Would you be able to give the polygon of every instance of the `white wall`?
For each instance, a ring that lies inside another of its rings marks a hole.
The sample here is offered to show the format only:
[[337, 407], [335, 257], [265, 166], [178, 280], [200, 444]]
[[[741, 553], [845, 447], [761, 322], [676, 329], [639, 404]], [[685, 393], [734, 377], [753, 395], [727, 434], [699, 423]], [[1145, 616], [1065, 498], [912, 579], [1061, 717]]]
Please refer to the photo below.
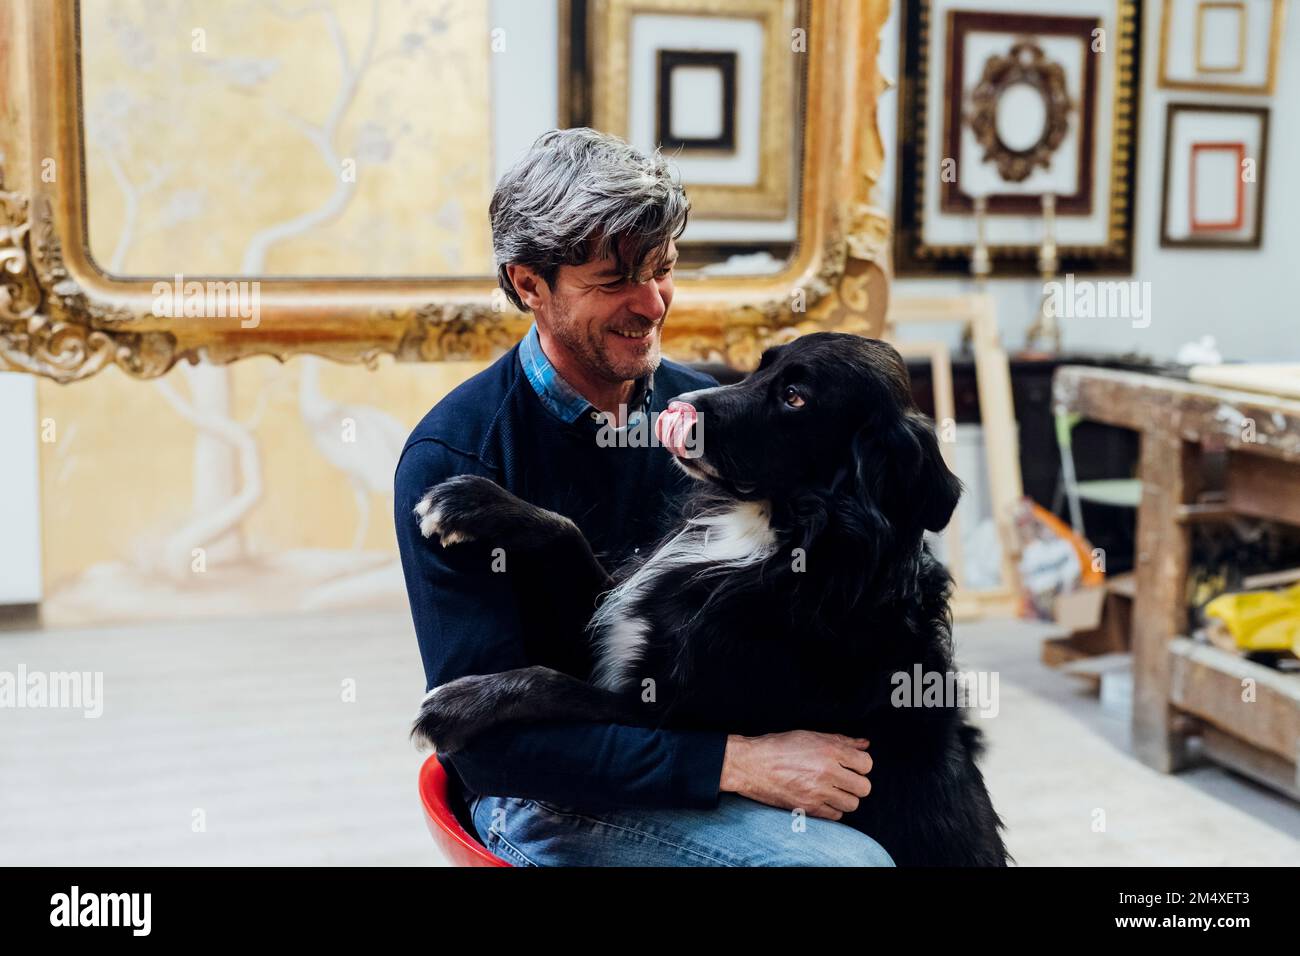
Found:
[[503, 31], [504, 49], [493, 53], [491, 58], [492, 150], [494, 184], [522, 156], [537, 137], [556, 126], [559, 108], [558, 95], [558, 12], [556, 0], [491, 0], [490, 29]]
[[38, 485], [38, 465], [36, 379], [28, 374], [0, 372], [0, 605], [36, 603], [41, 599], [41, 560]]
[[[1225, 358], [1258, 361], [1300, 361], [1300, 185], [1300, 15], [1300, 4], [1292, 3], [1281, 51], [1277, 91], [1271, 96], [1241, 96], [1160, 89], [1156, 88], [1161, 3], [1144, 2], [1143, 46], [1134, 279], [1151, 282], [1152, 321], [1149, 327], [1135, 330], [1128, 321], [1064, 319], [1064, 348], [1118, 352], [1134, 351], [1171, 360], [1182, 343], [1213, 334]], [[1160, 194], [1164, 160], [1165, 104], [1171, 100], [1264, 106], [1271, 108], [1263, 242], [1261, 250], [1168, 250], [1159, 248]], [[1040, 300], [1041, 282], [1031, 279], [994, 279], [989, 287], [998, 300], [1003, 342], [1012, 348], [1020, 346]], [[879, 118], [886, 145], [887, 167], [881, 190], [882, 206], [893, 215], [897, 90], [883, 95]], [[893, 295], [926, 295], [952, 293], [973, 288], [966, 280], [896, 279]], [[887, 76], [899, 78], [898, 4], [906, 0], [895, 0], [895, 10], [882, 36], [881, 66]], [[1058, 3], [1062, 15], [1074, 12], [1068, 0]]]

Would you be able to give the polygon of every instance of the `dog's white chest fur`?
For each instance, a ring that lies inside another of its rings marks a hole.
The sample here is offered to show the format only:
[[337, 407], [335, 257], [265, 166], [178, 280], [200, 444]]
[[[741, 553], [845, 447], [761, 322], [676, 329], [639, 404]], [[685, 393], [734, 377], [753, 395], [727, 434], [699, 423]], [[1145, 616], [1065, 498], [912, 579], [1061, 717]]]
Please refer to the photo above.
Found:
[[697, 566], [702, 570], [722, 565], [735, 568], [761, 562], [771, 555], [777, 547], [776, 537], [770, 525], [770, 505], [764, 501], [747, 501], [691, 519], [684, 528], [661, 546], [636, 572], [610, 592], [593, 617], [590, 625], [596, 640], [596, 661], [591, 682], [606, 689], [617, 689], [636, 676], [629, 669], [636, 661], [649, 627], [648, 621], [631, 610], [659, 577], [667, 571]]

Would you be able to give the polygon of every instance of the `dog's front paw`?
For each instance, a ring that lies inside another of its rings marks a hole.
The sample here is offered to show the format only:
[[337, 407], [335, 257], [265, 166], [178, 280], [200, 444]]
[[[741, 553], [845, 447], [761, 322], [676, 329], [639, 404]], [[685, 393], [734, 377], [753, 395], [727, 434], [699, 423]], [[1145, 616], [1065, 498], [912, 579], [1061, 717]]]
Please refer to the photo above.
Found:
[[440, 754], [451, 754], [461, 749], [473, 735], [490, 725], [492, 712], [491, 691], [495, 681], [491, 675], [462, 677], [437, 687], [425, 696], [410, 735], [418, 744], [431, 746]]
[[570, 519], [527, 503], [485, 477], [462, 475], [445, 480], [427, 492], [414, 509], [424, 537], [437, 535], [444, 546], [470, 541], [478, 541], [501, 547], [533, 549], [551, 544], [564, 537], [580, 533]]
[[454, 721], [449, 713], [435, 702], [436, 696], [446, 687], [434, 689], [425, 699], [411, 729], [411, 738], [421, 750], [431, 747], [440, 754], [448, 755], [460, 749], [464, 743], [461, 735], [454, 731]]
[[443, 547], [463, 542], [474, 541], [477, 536], [474, 529], [485, 513], [508, 497], [508, 493], [487, 478], [471, 475], [459, 475], [445, 480], [429, 490], [414, 508], [422, 535], [427, 538], [437, 535]]

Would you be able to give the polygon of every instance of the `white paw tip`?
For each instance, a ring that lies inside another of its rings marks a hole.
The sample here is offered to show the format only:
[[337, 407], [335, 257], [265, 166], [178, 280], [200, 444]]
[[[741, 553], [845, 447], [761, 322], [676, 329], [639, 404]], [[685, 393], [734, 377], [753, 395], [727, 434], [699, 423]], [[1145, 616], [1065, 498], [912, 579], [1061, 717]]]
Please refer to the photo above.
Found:
[[421, 517], [419, 524], [421, 532], [424, 537], [430, 537], [437, 532], [440, 517], [438, 511], [429, 511], [427, 510]]

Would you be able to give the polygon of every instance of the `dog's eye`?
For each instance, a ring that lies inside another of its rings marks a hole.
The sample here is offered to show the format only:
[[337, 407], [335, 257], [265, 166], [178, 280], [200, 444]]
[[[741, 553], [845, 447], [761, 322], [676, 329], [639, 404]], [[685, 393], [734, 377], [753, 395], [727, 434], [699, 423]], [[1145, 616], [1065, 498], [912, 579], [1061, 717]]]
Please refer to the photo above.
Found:
[[796, 387], [791, 385], [785, 388], [783, 394], [783, 400], [788, 407], [795, 408], [803, 407], [805, 403], [804, 397]]

